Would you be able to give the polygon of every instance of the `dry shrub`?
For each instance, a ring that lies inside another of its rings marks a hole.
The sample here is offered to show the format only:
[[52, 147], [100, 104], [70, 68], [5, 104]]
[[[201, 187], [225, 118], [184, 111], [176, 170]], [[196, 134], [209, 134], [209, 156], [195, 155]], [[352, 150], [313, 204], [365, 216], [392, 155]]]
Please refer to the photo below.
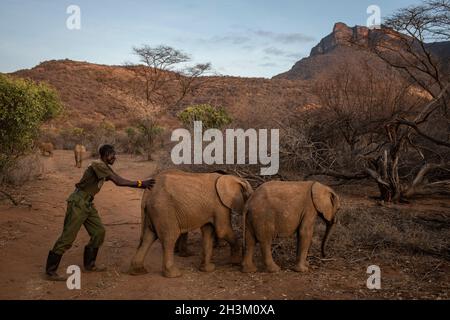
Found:
[[[348, 262], [355, 261], [361, 258], [372, 258], [376, 257], [391, 260], [414, 256], [430, 256], [450, 261], [450, 230], [450, 218], [444, 215], [427, 213], [426, 217], [409, 208], [390, 208], [378, 206], [366, 208], [360, 207], [345, 207], [338, 212], [339, 221], [330, 239], [328, 246], [328, 252], [329, 258], [340, 258]], [[274, 258], [281, 264], [291, 264], [295, 261], [296, 245], [296, 237], [275, 240], [273, 247]], [[325, 231], [325, 226], [321, 219], [317, 219], [313, 241], [309, 255], [320, 258], [320, 244]]]
[[64, 149], [65, 144], [64, 137], [61, 135], [60, 130], [58, 130], [50, 128], [41, 128], [39, 135], [39, 139], [38, 140], [42, 142], [51, 142], [54, 146], [55, 149]]
[[443, 256], [448, 258], [448, 251], [449, 242], [448, 237], [449, 233], [448, 228], [450, 219], [440, 216], [439, 219], [430, 220], [421, 216], [418, 212], [407, 208], [394, 208], [372, 207], [370, 208], [349, 208], [342, 211], [340, 217], [340, 223], [336, 229], [336, 234], [334, 240], [331, 245], [335, 248], [336, 253], [344, 255], [348, 254], [348, 248], [354, 248], [370, 250], [379, 255], [400, 254], [415, 254], [422, 255]]
[[126, 132], [122, 131], [117, 131], [115, 134], [115, 144], [114, 146], [116, 151], [122, 153], [135, 154], [131, 148], [130, 147], [130, 140]]
[[40, 158], [39, 154], [35, 153], [18, 158], [16, 162], [0, 177], [0, 182], [15, 185], [19, 185], [23, 183], [39, 176], [43, 174], [44, 170], [44, 166]]

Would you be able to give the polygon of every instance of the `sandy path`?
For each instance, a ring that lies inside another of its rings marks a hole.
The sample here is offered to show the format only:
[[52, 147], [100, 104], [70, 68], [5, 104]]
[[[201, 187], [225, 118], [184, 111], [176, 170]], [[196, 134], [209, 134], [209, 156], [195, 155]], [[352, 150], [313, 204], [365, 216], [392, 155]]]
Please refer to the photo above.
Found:
[[[212, 273], [202, 273], [196, 268], [200, 262], [200, 235], [196, 232], [190, 239], [190, 248], [197, 254], [188, 258], [176, 257], [176, 261], [183, 272], [182, 278], [168, 279], [161, 276], [161, 245], [156, 241], [145, 260], [149, 274], [136, 277], [125, 274], [138, 243], [140, 228], [140, 201], [143, 190], [116, 187], [111, 183], [106, 183], [95, 199], [95, 204], [106, 226], [106, 240], [99, 254], [98, 262], [108, 265], [109, 271], [101, 274], [82, 274], [81, 290], [68, 290], [65, 283], [48, 282], [42, 278], [46, 255], [61, 231], [65, 209], [65, 200], [82, 174], [82, 170], [74, 167], [71, 151], [56, 151], [54, 157], [45, 159], [47, 173], [41, 178], [23, 186], [28, 201], [32, 203], [31, 209], [24, 206], [15, 207], [3, 200], [0, 205], [0, 299], [278, 299], [322, 299], [327, 298], [344, 299], [377, 297], [377, 293], [366, 289], [366, 266], [342, 268], [342, 261], [323, 262], [310, 258], [312, 271], [307, 274], [299, 274], [286, 269], [276, 275], [264, 273], [242, 274], [237, 267], [228, 264], [229, 247], [221, 247], [215, 250], [214, 256], [216, 271]], [[119, 156], [114, 168], [116, 172], [130, 179], [142, 178], [151, 175], [156, 167], [155, 163], [138, 161], [128, 156]], [[83, 228], [73, 246], [63, 257], [59, 272], [64, 272], [69, 265], [76, 264], [81, 265], [83, 248], [89, 237]], [[396, 272], [391, 272], [396, 281], [401, 281]], [[385, 269], [387, 278], [390, 270]], [[89, 160], [83, 163], [84, 168]]]

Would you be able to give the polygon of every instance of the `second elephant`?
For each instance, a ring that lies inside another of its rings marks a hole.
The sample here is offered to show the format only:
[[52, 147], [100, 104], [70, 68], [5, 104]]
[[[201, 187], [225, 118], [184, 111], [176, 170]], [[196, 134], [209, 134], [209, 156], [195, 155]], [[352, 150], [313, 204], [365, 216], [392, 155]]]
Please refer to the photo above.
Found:
[[189, 173], [177, 170], [167, 170], [154, 177], [156, 182], [152, 190], [145, 190], [142, 201], [142, 226], [141, 241], [131, 264], [130, 274], [141, 274], [146, 272], [144, 265], [144, 258], [155, 239], [160, 239], [163, 249], [163, 275], [167, 277], [177, 277], [181, 275], [180, 271], [174, 264], [174, 250], [175, 244], [180, 235], [201, 228], [203, 239], [203, 259], [200, 269], [204, 271], [213, 271], [215, 267], [211, 262], [214, 231], [218, 238], [226, 240], [231, 245], [232, 263], [240, 264], [241, 259], [240, 246], [231, 225], [231, 211], [242, 213], [245, 202], [253, 191], [249, 183], [244, 179], [231, 175], [225, 175], [218, 173]]
[[303, 182], [289, 182], [273, 181], [264, 184], [257, 189], [248, 200], [244, 214], [245, 238], [245, 253], [242, 272], [253, 272], [257, 270], [253, 260], [254, 247], [257, 241], [259, 242], [266, 269], [270, 272], [277, 272], [281, 268], [273, 261], [271, 248], [272, 240], [276, 237], [287, 237], [296, 233], [298, 238], [297, 243], [297, 260], [294, 270], [300, 272], [304, 272], [308, 270], [307, 256], [312, 240], [315, 221], [318, 214], [326, 223], [327, 227], [322, 243], [322, 254], [325, 255], [325, 247], [330, 234], [336, 223], [336, 213], [341, 205], [338, 195], [330, 188], [318, 182], [309, 181]]

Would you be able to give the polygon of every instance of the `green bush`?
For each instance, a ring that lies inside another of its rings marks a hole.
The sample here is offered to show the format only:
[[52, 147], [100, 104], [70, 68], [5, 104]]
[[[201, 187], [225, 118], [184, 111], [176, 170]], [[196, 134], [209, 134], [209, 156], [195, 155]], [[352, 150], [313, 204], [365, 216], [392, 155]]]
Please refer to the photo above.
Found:
[[205, 129], [215, 128], [219, 129], [229, 124], [232, 120], [231, 118], [223, 107], [215, 107], [208, 104], [202, 104], [198, 105], [193, 105], [188, 107], [180, 113], [178, 114], [178, 118], [183, 122], [184, 126], [188, 128], [193, 128], [193, 121], [202, 121], [204, 130]]
[[9, 163], [21, 155], [25, 154], [30, 151], [34, 141], [39, 133], [39, 127], [43, 122], [52, 118], [59, 114], [62, 110], [62, 105], [55, 90], [43, 83], [37, 84], [30, 80], [18, 79], [6, 75], [0, 74], [0, 174]]
[[147, 159], [152, 161], [152, 153], [154, 152], [155, 146], [157, 139], [161, 136], [164, 131], [163, 127], [159, 126], [156, 120], [152, 118], [143, 118], [138, 121], [137, 128], [140, 134], [138, 141], [138, 143], [143, 147], [143, 151], [147, 153]]

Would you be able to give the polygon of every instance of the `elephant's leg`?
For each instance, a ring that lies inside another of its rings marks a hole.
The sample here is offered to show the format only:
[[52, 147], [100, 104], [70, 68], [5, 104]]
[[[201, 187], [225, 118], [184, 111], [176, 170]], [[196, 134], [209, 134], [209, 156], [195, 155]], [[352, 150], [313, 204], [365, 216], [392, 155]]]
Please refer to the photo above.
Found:
[[194, 255], [188, 248], [188, 233], [183, 233], [185, 234], [181, 234], [179, 238], [177, 239], [175, 247], [175, 252], [181, 257], [189, 257]]
[[246, 273], [255, 272], [257, 271], [257, 267], [255, 265], [253, 260], [254, 254], [254, 249], [256, 244], [256, 240], [252, 231], [250, 230], [251, 226], [247, 225], [246, 227], [245, 238], [245, 254], [243, 259], [242, 268], [242, 272]]
[[231, 263], [235, 265], [240, 265], [242, 261], [242, 256], [241, 247], [234, 232], [230, 226], [222, 227], [224, 226], [218, 227], [216, 225], [216, 233], [219, 239], [223, 239], [227, 241], [230, 246], [231, 250]]
[[313, 231], [313, 224], [309, 225], [304, 224], [299, 228], [297, 236], [297, 260], [295, 265], [294, 270], [298, 272], [306, 272], [309, 270], [308, 266], [307, 257], [310, 246], [312, 241]]
[[267, 239], [261, 240], [260, 241], [260, 245], [263, 258], [267, 271], [271, 273], [279, 272], [281, 270], [279, 266], [274, 262], [272, 255], [272, 239], [273, 238], [269, 237]]
[[144, 266], [144, 260], [147, 253], [153, 243], [156, 239], [156, 234], [150, 230], [145, 230], [142, 240], [132, 260], [130, 269], [129, 273], [132, 275], [138, 275], [148, 273]]
[[200, 270], [206, 272], [211, 272], [215, 270], [215, 266], [211, 261], [213, 250], [213, 245], [214, 227], [210, 224], [206, 224], [201, 228], [203, 239], [203, 252], [202, 256], [203, 260], [201, 266], [200, 265]]
[[175, 266], [174, 261], [174, 251], [176, 240], [177, 240], [179, 235], [174, 235], [176, 236], [166, 236], [163, 240], [162, 238], [163, 254], [163, 275], [166, 277], [171, 278], [180, 277], [181, 273], [179, 269]]
[[216, 233], [215, 232], [214, 230], [213, 244], [213, 248], [218, 248], [220, 246], [220, 242], [218, 237]]

